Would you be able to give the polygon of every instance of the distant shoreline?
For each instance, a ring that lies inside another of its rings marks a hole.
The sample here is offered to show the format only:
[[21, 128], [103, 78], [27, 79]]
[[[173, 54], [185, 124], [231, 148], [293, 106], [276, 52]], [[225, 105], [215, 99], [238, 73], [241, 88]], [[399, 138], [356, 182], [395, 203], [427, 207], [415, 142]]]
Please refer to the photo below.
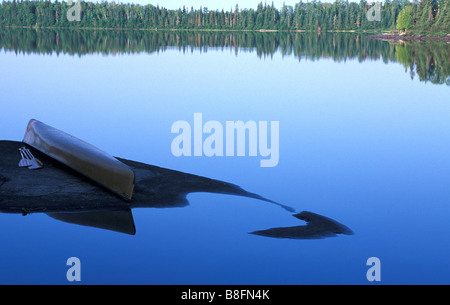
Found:
[[259, 32], [263, 33], [268, 32], [304, 33], [311, 33], [350, 33], [361, 34], [378, 33], [367, 36], [368, 38], [381, 40], [404, 41], [441, 41], [450, 43], [450, 34], [443, 36], [426, 36], [419, 34], [415, 35], [397, 34], [385, 33], [375, 30], [326, 30], [316, 31], [297, 29], [299, 30], [286, 30], [264, 29], [187, 29], [165, 28], [116, 28], [94, 27], [55, 27], [49, 26], [45, 27], [27, 26], [0, 26], [0, 28], [12, 28], [35, 29], [33, 30], [42, 29], [75, 30], [105, 30], [128, 31], [126, 30], [135, 31], [170, 31], [177, 32], [175, 31], [186, 32]]
[[64, 27], [42, 26], [0, 26], [0, 28], [12, 28], [35, 29], [51, 29], [84, 30], [130, 30], [153, 31], [178, 31], [211, 32], [304, 32], [319, 33], [324, 32], [347, 33], [371, 33], [378, 32], [380, 31], [366, 30], [326, 30], [316, 31], [300, 29], [294, 30], [258, 29], [187, 29], [165, 28], [119, 28], [97, 27]]

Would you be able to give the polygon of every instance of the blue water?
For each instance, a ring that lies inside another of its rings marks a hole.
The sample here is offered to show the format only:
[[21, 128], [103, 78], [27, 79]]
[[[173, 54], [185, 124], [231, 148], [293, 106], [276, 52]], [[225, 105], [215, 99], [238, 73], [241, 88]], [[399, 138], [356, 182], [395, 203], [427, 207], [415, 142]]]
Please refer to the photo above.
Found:
[[[171, 48], [161, 53], [107, 56], [94, 54], [84, 56], [0, 53], [0, 90], [1, 94], [0, 139], [21, 141], [29, 118], [35, 118], [83, 139], [116, 156], [238, 184], [244, 189], [293, 207], [298, 211], [311, 211], [335, 219], [352, 229], [354, 234], [314, 240], [277, 239], [253, 235], [247, 232], [275, 227], [302, 225], [290, 212], [266, 202], [228, 195], [197, 193], [188, 195], [189, 206], [181, 208], [142, 208], [133, 210], [137, 232], [135, 236], [60, 222], [38, 213], [27, 215], [0, 214], [0, 283], [73, 284], [66, 279], [67, 259], [74, 256], [81, 260], [81, 284], [374, 284], [366, 279], [368, 257], [379, 257], [381, 264], [381, 284], [450, 284], [450, 228], [448, 221], [450, 214], [450, 104], [448, 87], [411, 80], [401, 64], [351, 60], [336, 62], [331, 59], [309, 61], [275, 53], [272, 58], [258, 58], [254, 52], [236, 52], [226, 49], [183, 53]], [[174, 121], [183, 120], [193, 123], [194, 113], [202, 113], [204, 121], [280, 121], [280, 159], [277, 167], [260, 167], [260, 157], [174, 157], [170, 149], [174, 135], [170, 131]]]

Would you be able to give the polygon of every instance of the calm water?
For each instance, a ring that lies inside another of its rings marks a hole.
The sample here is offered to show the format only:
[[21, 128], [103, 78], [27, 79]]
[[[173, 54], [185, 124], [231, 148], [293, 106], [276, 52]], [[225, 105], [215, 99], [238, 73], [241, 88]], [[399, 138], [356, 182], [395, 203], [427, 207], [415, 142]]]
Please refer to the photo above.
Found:
[[[310, 211], [335, 219], [353, 230], [354, 234], [321, 239], [303, 240], [278, 239], [247, 234], [255, 230], [305, 224], [276, 205], [254, 199], [219, 194], [197, 193], [188, 195], [189, 206], [181, 208], [142, 208], [133, 210], [137, 232], [134, 236], [61, 222], [39, 213], [27, 215], [0, 214], [0, 283], [46, 283], [68, 284], [66, 260], [74, 256], [80, 259], [82, 284], [373, 284], [366, 279], [368, 257], [377, 257], [381, 260], [381, 284], [450, 284], [450, 207], [450, 151], [449, 46], [444, 44], [394, 44], [346, 34], [325, 35], [254, 33], [248, 34], [212, 33], [98, 32], [65, 33], [2, 30], [0, 37], [0, 90], [1, 94], [0, 139], [21, 141], [29, 118], [35, 118], [83, 139], [116, 156], [234, 183], [249, 191], [293, 207], [298, 211]], [[260, 167], [260, 157], [176, 157], [171, 153], [172, 124], [180, 119], [194, 125], [194, 113], [202, 113], [203, 121], [220, 121], [279, 121], [279, 164], [274, 167]]]

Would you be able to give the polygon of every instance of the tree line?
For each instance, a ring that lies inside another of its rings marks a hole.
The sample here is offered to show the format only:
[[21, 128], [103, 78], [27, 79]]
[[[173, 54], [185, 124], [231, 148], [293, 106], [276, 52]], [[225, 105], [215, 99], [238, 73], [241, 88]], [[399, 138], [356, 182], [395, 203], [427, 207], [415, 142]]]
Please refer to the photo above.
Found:
[[[69, 21], [67, 15], [68, 9], [75, 9], [66, 2], [43, 0], [4, 0], [0, 5], [0, 26], [51, 27], [105, 28], [175, 29], [262, 30], [303, 30], [312, 31], [335, 30], [387, 30], [396, 28], [426, 32], [435, 32], [447, 33], [450, 27], [450, 0], [415, 0], [411, 3], [407, 0], [386, 0], [380, 6], [380, 19], [375, 21], [367, 16], [373, 11], [373, 5], [364, 0], [358, 3], [341, 0], [337, 0], [332, 3], [325, 3], [315, 0], [305, 2], [301, 0], [293, 6], [283, 5], [281, 9], [277, 9], [273, 4], [259, 3], [255, 9], [241, 8], [237, 5], [229, 10], [210, 10], [206, 7], [195, 8], [183, 6], [176, 10], [172, 10], [156, 5], [143, 5], [128, 3], [104, 2], [96, 3], [82, 1], [79, 5], [81, 16], [80, 21]], [[398, 20], [402, 26], [398, 27]]]
[[404, 6], [397, 18], [397, 24], [396, 26], [398, 30], [415, 30], [421, 32], [428, 32], [426, 31], [449, 33], [450, 27], [450, 0], [429, 0]]

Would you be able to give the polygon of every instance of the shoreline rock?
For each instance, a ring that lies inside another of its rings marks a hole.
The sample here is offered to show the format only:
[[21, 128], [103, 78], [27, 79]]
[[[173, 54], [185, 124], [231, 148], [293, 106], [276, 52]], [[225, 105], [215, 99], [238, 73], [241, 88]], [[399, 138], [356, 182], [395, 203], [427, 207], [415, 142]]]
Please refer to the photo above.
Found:
[[[159, 167], [125, 159], [116, 158], [130, 167], [135, 173], [135, 191], [131, 202], [126, 201], [79, 173], [22, 142], [0, 140], [0, 150], [2, 154], [0, 161], [0, 212], [7, 213], [20, 213], [24, 215], [31, 213], [44, 213], [53, 218], [64, 222], [114, 231], [132, 235], [136, 234], [136, 230], [131, 209], [138, 207], [151, 207], [156, 208], [181, 207], [189, 205], [185, 195], [194, 192], [217, 193], [248, 197], [268, 202], [279, 206], [290, 212], [296, 212], [293, 208], [265, 198], [257, 194], [248, 192], [236, 185], [222, 181]], [[350, 235], [354, 233], [342, 224], [321, 215], [305, 211], [294, 216], [299, 219], [307, 222], [307, 226], [300, 226], [272, 229], [252, 232], [252, 234], [280, 238], [311, 239], [335, 236], [339, 234]], [[18, 166], [20, 156], [18, 149], [24, 145], [32, 151], [33, 155], [43, 163], [43, 168], [33, 170]]]
[[[195, 192], [203, 192], [227, 194], [254, 198], [278, 205], [289, 211], [294, 211], [294, 209], [245, 190], [236, 185], [222, 181], [186, 173], [129, 160], [116, 158], [131, 168], [135, 173], [135, 189], [132, 201], [128, 202], [91, 180], [61, 163], [45, 155], [33, 148], [21, 142], [9, 141], [0, 141], [0, 150], [2, 154], [0, 161], [0, 212], [25, 214], [36, 212], [71, 212], [116, 209], [126, 209], [138, 207], [182, 207], [189, 204], [186, 198], [187, 194]], [[41, 169], [33, 170], [17, 167], [20, 157], [18, 149], [23, 146], [27, 146], [36, 158], [42, 161], [45, 166]]]
[[366, 36], [369, 38], [383, 40], [405, 41], [439, 41], [446, 42], [450, 43], [450, 34], [447, 35], [442, 37], [434, 36], [424, 36], [420, 34], [416, 35], [411, 35], [391, 34], [375, 34], [377, 35], [372, 35]]

